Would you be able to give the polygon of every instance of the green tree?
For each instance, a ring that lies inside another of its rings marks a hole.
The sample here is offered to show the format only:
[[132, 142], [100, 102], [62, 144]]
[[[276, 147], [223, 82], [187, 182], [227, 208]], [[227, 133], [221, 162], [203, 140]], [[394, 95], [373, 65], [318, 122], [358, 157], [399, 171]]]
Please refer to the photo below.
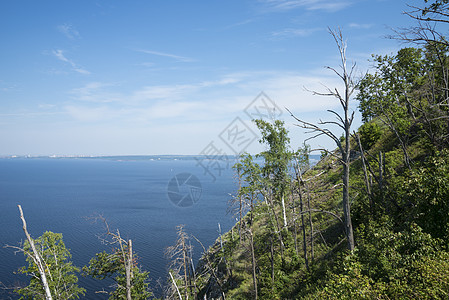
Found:
[[117, 248], [113, 248], [110, 254], [105, 251], [98, 253], [90, 261], [88, 265], [83, 267], [83, 271], [85, 275], [91, 276], [95, 279], [102, 280], [109, 277], [115, 281], [115, 290], [110, 292], [110, 299], [148, 299], [152, 294], [149, 290], [149, 272], [141, 270], [137, 263], [137, 257], [133, 251], [132, 244], [132, 240], [124, 240], [121, 236], [119, 230], [115, 232], [110, 232], [108, 224], [104, 218], [99, 218], [104, 222], [106, 229], [106, 237], [103, 241], [112, 245], [117, 245]]
[[362, 146], [364, 150], [369, 150], [380, 138], [382, 134], [382, 131], [380, 127], [377, 123], [373, 122], [367, 122], [362, 125], [359, 129], [360, 137], [360, 141]]
[[[34, 241], [35, 247], [39, 254], [44, 266], [48, 284], [53, 299], [77, 299], [85, 293], [85, 289], [77, 286], [78, 278], [76, 274], [81, 270], [74, 266], [70, 260], [71, 256], [62, 239], [62, 234], [48, 231]], [[37, 265], [32, 257], [30, 244], [27, 240], [24, 244], [23, 249], [28, 265], [19, 269], [19, 273], [31, 276], [30, 283], [28, 286], [17, 289], [16, 292], [22, 295], [21, 299], [46, 299], [42, 285], [41, 277]]]
[[262, 137], [260, 143], [268, 145], [267, 149], [256, 156], [264, 158], [264, 164], [261, 170], [266, 182], [274, 195], [274, 199], [282, 205], [283, 219], [283, 228], [287, 227], [287, 219], [285, 205], [285, 197], [291, 182], [288, 167], [292, 159], [293, 153], [289, 149], [290, 138], [288, 136], [288, 132], [284, 126], [284, 122], [276, 119], [273, 124], [262, 120], [254, 120], [261, 133]]
[[449, 152], [447, 149], [430, 158], [420, 167], [415, 169], [407, 176], [403, 182], [398, 181], [393, 188], [397, 190], [397, 195], [402, 198], [400, 203], [401, 207], [405, 207], [409, 206], [410, 208], [401, 212], [400, 219], [407, 220], [413, 219], [426, 233], [430, 234], [435, 238], [439, 238], [445, 241], [449, 241]]
[[[94, 258], [91, 259], [88, 266], [83, 267], [83, 272], [87, 275], [91, 276], [95, 279], [100, 280], [107, 278], [113, 278], [116, 288], [112, 292], [111, 290], [109, 299], [127, 299], [127, 279], [124, 261], [127, 251], [127, 245], [122, 249], [116, 249], [109, 253], [105, 251], [96, 254]], [[134, 257], [133, 265], [131, 269], [132, 277], [130, 282], [131, 286], [131, 299], [147, 299], [152, 295], [149, 289], [149, 272], [141, 270], [137, 265]]]

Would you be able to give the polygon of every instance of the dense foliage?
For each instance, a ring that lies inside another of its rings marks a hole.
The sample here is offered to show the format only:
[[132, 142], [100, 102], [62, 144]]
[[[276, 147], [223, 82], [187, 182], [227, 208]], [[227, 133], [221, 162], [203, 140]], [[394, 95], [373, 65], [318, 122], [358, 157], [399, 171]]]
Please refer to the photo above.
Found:
[[[35, 246], [40, 253], [41, 258], [45, 263], [46, 272], [52, 275], [47, 277], [48, 283], [53, 299], [77, 299], [85, 293], [85, 289], [81, 288], [77, 285], [78, 279], [76, 275], [81, 270], [74, 266], [70, 260], [71, 256], [62, 239], [62, 234], [47, 231], [40, 237], [34, 240]], [[27, 240], [22, 247], [28, 263], [28, 267], [21, 267], [18, 272], [30, 276], [30, 284], [25, 287], [18, 288], [16, 292], [22, 295], [22, 299], [46, 299], [38, 269], [33, 259], [29, 254], [31, 251], [29, 242]]]
[[[126, 299], [126, 275], [124, 261], [124, 255], [127, 251], [126, 247], [125, 249], [115, 249], [111, 254], [104, 251], [95, 255], [95, 257], [90, 260], [89, 265], [83, 267], [84, 274], [91, 276], [95, 279], [102, 280], [106, 278], [111, 278], [115, 281], [114, 289], [109, 293], [110, 295], [109, 299], [113, 300], [118, 299]], [[148, 299], [151, 295], [149, 288], [149, 277], [148, 279], [149, 272], [140, 270], [134, 259], [132, 268], [131, 291], [132, 299]]]

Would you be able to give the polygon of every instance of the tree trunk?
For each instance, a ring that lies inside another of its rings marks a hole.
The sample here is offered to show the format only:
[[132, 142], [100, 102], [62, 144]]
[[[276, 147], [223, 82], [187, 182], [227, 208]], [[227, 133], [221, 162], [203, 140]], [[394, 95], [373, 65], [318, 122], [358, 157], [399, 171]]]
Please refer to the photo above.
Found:
[[272, 292], [274, 288], [275, 277], [274, 264], [274, 250], [273, 241], [272, 237], [270, 237], [270, 241], [271, 259], [271, 268], [272, 286]]
[[[274, 231], [277, 231], [276, 234], [279, 240], [280, 246], [281, 255], [282, 261], [284, 258], [284, 246], [282, 234], [281, 229], [277, 215], [271, 198], [270, 201], [271, 195], [270, 193], [270, 197], [266, 197], [264, 196], [269, 207], [272, 212], [273, 217], [274, 215], [276, 229], [278, 229]], [[251, 206], [252, 208], [252, 203]]]
[[303, 233], [303, 246], [304, 258], [307, 271], [309, 271], [309, 266], [307, 252], [306, 230], [305, 227], [304, 216], [303, 211], [304, 211], [303, 207], [303, 203], [301, 189], [299, 193], [300, 201], [301, 220], [302, 231]]
[[282, 208], [283, 214], [284, 228], [288, 227], [287, 226], [287, 219], [286, 214], [285, 203], [284, 196], [283, 193], [281, 198]]
[[130, 239], [128, 242], [128, 249], [127, 262], [125, 263], [126, 281], [127, 300], [131, 300], [132, 298], [131, 293], [132, 283], [131, 285], [132, 275], [132, 267], [133, 263], [132, 250], [132, 242]]
[[369, 203], [371, 215], [373, 214], [374, 210], [371, 192], [371, 188], [367, 169], [366, 164], [366, 159], [362, 145], [360, 139], [359, 134], [354, 131], [354, 135], [356, 138], [357, 144], [358, 144], [361, 155], [362, 166], [364, 174], [365, 184], [367, 194], [369, 199]]
[[345, 163], [343, 167], [343, 205], [344, 221], [346, 234], [348, 242], [348, 250], [353, 251], [355, 247], [354, 239], [353, 234], [353, 230], [351, 218], [350, 208], [349, 195], [349, 165]]
[[182, 297], [180, 292], [177, 286], [174, 278], [172, 274], [171, 273], [170, 271], [169, 274], [171, 278], [177, 292], [180, 300], [182, 300]]
[[[314, 236], [313, 238], [314, 230], [312, 217], [312, 213], [310, 203], [311, 195], [310, 197], [310, 192], [305, 181], [304, 181], [302, 177], [302, 173], [298, 165], [297, 166], [297, 177], [299, 188], [300, 197], [303, 197], [302, 196], [301, 183], [305, 184], [304, 185], [307, 196], [307, 202], [309, 219], [310, 235], [310, 245], [311, 261], [313, 264], [314, 258]], [[303, 209], [302, 205], [302, 198], [301, 199], [301, 215], [303, 219], [303, 212], [302, 214]], [[309, 269], [308, 266], [307, 269]], [[304, 220], [303, 223], [304, 225]]]
[[293, 217], [294, 215], [293, 222], [293, 231], [294, 235], [295, 251], [297, 256], [299, 256], [299, 254], [297, 238], [298, 233], [297, 232], [297, 220], [296, 205], [293, 205]]
[[23, 224], [23, 229], [31, 248], [33, 252], [33, 254], [29, 254], [37, 266], [39, 271], [40, 277], [45, 293], [46, 300], [52, 300], [52, 296], [50, 290], [47, 279], [44, 266], [41, 258], [39, 253], [36, 248], [33, 240], [27, 230], [26, 221], [24, 217], [21, 205], [18, 205], [19, 210], [21, 219]]
[[187, 251], [184, 238], [182, 240], [182, 247], [183, 259], [184, 277], [184, 291], [185, 299], [188, 299], [188, 264], [189, 264], [187, 260]]
[[383, 156], [381, 150], [379, 153], [379, 187], [381, 196], [382, 204], [383, 205], [385, 205], [384, 196], [384, 190], [383, 173]]
[[310, 204], [310, 194], [307, 186], [305, 186], [307, 193], [307, 202], [309, 213], [309, 217], [310, 235], [310, 239], [311, 257], [311, 262], [313, 265], [314, 259], [314, 230], [312, 218], [312, 214]]
[[254, 247], [253, 234], [251, 229], [249, 229], [250, 237], [251, 256], [252, 258], [252, 269], [253, 281], [253, 285], [254, 289], [255, 297], [254, 299], [258, 299], [257, 283], [256, 270], [256, 263]]
[[243, 198], [240, 192], [242, 185], [241, 180], [242, 182], [242, 176], [239, 168], [238, 170], [238, 182], [239, 200], [239, 239], [240, 245], [242, 242], [242, 227], [243, 209]]

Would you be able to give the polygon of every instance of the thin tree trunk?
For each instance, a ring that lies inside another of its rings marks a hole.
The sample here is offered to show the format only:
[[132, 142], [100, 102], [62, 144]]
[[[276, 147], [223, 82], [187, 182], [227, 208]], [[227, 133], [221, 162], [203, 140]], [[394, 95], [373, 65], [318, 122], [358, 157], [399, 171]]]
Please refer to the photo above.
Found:
[[345, 150], [342, 154], [343, 160], [343, 208], [345, 225], [346, 233], [348, 241], [348, 250], [353, 251], [355, 247], [351, 217], [350, 207], [349, 190], [350, 156], [350, 122], [348, 113], [349, 103], [349, 92], [348, 88], [349, 84], [346, 83], [348, 79], [345, 73], [345, 84], [346, 88], [345, 93], [345, 132]]
[[382, 152], [379, 152], [379, 187], [381, 196], [382, 204], [385, 205], [384, 196], [384, 190], [383, 173], [383, 157]]
[[287, 226], [287, 222], [286, 211], [285, 206], [284, 195], [282, 195], [281, 200], [282, 206], [283, 216], [283, 220], [284, 224], [283, 225], [285, 229]]
[[22, 205], [18, 205], [18, 208], [20, 213], [20, 217], [22, 221], [23, 227], [23, 229], [28, 241], [33, 252], [33, 254], [29, 254], [37, 266], [39, 271], [41, 281], [45, 292], [45, 296], [47, 300], [52, 300], [52, 297], [47, 279], [44, 266], [41, 258], [39, 253], [36, 248], [33, 240], [27, 230], [26, 220], [25, 220], [21, 206]]
[[255, 299], [257, 299], [257, 286], [256, 267], [256, 263], [254, 247], [254, 243], [252, 229], [250, 228], [254, 225], [253, 222], [253, 209], [254, 201], [253, 196], [251, 196], [250, 209], [250, 214], [251, 226], [248, 230], [249, 230], [250, 238], [250, 243], [251, 253], [252, 263], [253, 283], [255, 295]]
[[303, 235], [303, 246], [304, 258], [307, 271], [309, 271], [309, 266], [307, 254], [307, 249], [306, 234], [304, 218], [303, 209], [303, 205], [302, 194], [301, 190], [299, 191], [300, 203], [301, 219]]
[[182, 297], [180, 292], [176, 284], [175, 280], [172, 275], [170, 271], [169, 274], [171, 278], [177, 292], [180, 300], [182, 300]]
[[221, 226], [219, 222], [218, 224], [219, 232], [220, 243], [220, 247], [223, 254], [223, 259], [225, 263], [226, 269], [226, 270], [231, 277], [232, 277], [232, 271], [229, 265], [228, 264], [225, 253], [223, 245], [222, 236]]
[[297, 230], [296, 209], [296, 205], [293, 205], [293, 217], [294, 215], [293, 222], [293, 230], [294, 236], [295, 250], [297, 257], [299, 254], [298, 248], [297, 235], [298, 235]]
[[183, 240], [182, 238], [182, 245], [183, 259], [184, 277], [184, 291], [185, 299], [188, 299], [188, 270], [187, 265], [188, 267], [187, 255], [187, 251], [184, 238]]
[[[242, 227], [243, 209], [243, 198], [239, 192], [239, 241], [241, 244], [242, 240]], [[238, 178], [239, 184], [238, 189], [240, 192], [241, 188], [241, 183], [242, 177], [241, 179], [240, 168], [238, 171]]]
[[253, 281], [253, 285], [254, 289], [255, 297], [254, 299], [258, 299], [257, 283], [256, 270], [256, 261], [255, 256], [254, 245], [253, 234], [251, 228], [249, 229], [250, 237], [251, 256], [252, 258], [252, 269]]
[[271, 268], [272, 286], [272, 292], [274, 288], [275, 277], [274, 266], [274, 249], [272, 237], [270, 237], [270, 241], [271, 259]]
[[296, 166], [297, 179], [298, 183], [298, 194], [300, 202], [300, 204], [301, 226], [303, 235], [303, 249], [305, 264], [307, 270], [309, 271], [309, 266], [307, 254], [306, 232], [305, 227], [304, 217], [303, 210], [304, 212], [303, 206], [302, 191], [301, 187], [302, 181], [300, 177], [300, 173], [301, 171], [298, 164]]
[[299, 178], [298, 184], [303, 183], [304, 183], [305, 190], [307, 195], [307, 204], [309, 213], [309, 217], [310, 237], [310, 245], [311, 261], [313, 264], [314, 258], [314, 230], [312, 217], [312, 213], [310, 204], [310, 200], [311, 198], [309, 189], [307, 185], [306, 181], [304, 181], [302, 177], [302, 173], [297, 164], [297, 171]]
[[[266, 201], [270, 208], [275, 219], [275, 223], [277, 230], [276, 230], [277, 232], [276, 233], [278, 237], [280, 245], [281, 257], [283, 261], [284, 259], [284, 246], [281, 229], [277, 215], [275, 211], [274, 206], [272, 202], [272, 198], [271, 200], [268, 199], [272, 197], [265, 197]], [[251, 206], [252, 208], [252, 203]]]
[[314, 259], [314, 230], [312, 218], [312, 214], [310, 204], [310, 194], [307, 185], [305, 185], [305, 186], [307, 193], [307, 202], [309, 213], [309, 217], [310, 235], [310, 239], [311, 257], [311, 261], [313, 265]]
[[[194, 299], [197, 299], [198, 297], [198, 289], [196, 283], [196, 277], [194, 264], [192, 256], [192, 253], [190, 253], [190, 257], [189, 258], [190, 260], [192, 276], [190, 278], [194, 277], [193, 278], [193, 282], [194, 294]], [[189, 248], [192, 249], [192, 247]], [[192, 287], [192, 282], [191, 285]]]
[[343, 165], [343, 203], [344, 221], [346, 234], [348, 242], [348, 250], [353, 251], [355, 247], [351, 217], [350, 209], [349, 194], [349, 162]]
[[126, 284], [127, 296], [127, 300], [131, 300], [132, 299], [131, 292], [132, 284], [131, 286], [132, 274], [132, 267], [133, 263], [132, 250], [132, 242], [130, 239], [128, 242], [128, 253], [127, 262], [125, 263], [126, 269], [125, 268], [126, 276]]
[[367, 194], [369, 199], [370, 212], [373, 214], [374, 210], [371, 192], [371, 188], [368, 176], [368, 173], [366, 165], [366, 159], [363, 148], [361, 143], [360, 138], [358, 133], [354, 132], [354, 136], [356, 137], [357, 144], [358, 144], [361, 155], [362, 166], [364, 174], [365, 185]]
[[314, 257], [314, 250], [313, 225], [311, 212], [310, 207], [310, 194], [305, 181], [303, 180], [301, 170], [297, 161], [296, 168], [296, 172], [298, 184], [298, 188], [300, 201], [300, 211], [302, 223], [303, 233], [303, 245], [306, 268], [309, 270], [309, 264], [307, 256], [306, 236], [303, 209], [303, 202], [301, 185], [304, 184], [307, 194], [307, 200], [309, 216], [310, 235], [311, 253], [311, 259], [313, 263]]

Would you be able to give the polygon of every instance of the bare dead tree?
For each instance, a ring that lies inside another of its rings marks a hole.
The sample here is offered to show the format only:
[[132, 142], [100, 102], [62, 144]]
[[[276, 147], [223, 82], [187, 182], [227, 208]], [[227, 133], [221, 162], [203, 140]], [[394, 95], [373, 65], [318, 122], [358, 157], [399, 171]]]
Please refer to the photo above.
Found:
[[[189, 237], [184, 230], [184, 225], [177, 225], [177, 235], [178, 237], [174, 245], [167, 248], [166, 253], [167, 257], [172, 260], [171, 264], [171, 268], [174, 274], [175, 278], [182, 278], [184, 299], [188, 299], [189, 294], [193, 291], [190, 284], [190, 261], [191, 245], [192, 244], [188, 243]], [[169, 276], [173, 276], [171, 272]]]
[[[342, 94], [337, 88], [333, 89], [326, 87], [327, 91], [323, 93], [312, 91], [313, 95], [328, 96], [336, 98], [339, 102], [343, 111], [342, 115], [333, 110], [326, 110], [337, 118], [337, 121], [319, 121], [318, 124], [307, 122], [296, 117], [289, 111], [292, 117], [300, 123], [296, 126], [307, 129], [314, 135], [306, 140], [315, 138], [323, 135], [332, 139], [336, 144], [340, 154], [339, 161], [343, 168], [342, 181], [343, 179], [343, 193], [342, 197], [345, 232], [348, 244], [348, 248], [351, 252], [355, 247], [350, 209], [349, 192], [350, 147], [350, 139], [351, 127], [354, 115], [354, 111], [350, 112], [350, 99], [357, 85], [354, 79], [355, 62], [348, 70], [346, 55], [346, 43], [343, 38], [341, 30], [334, 31], [329, 29], [329, 32], [336, 42], [340, 56], [341, 63], [340, 70], [330, 67], [325, 67], [332, 71], [341, 79], [344, 84], [344, 91]], [[341, 128], [344, 132], [344, 138], [342, 142], [328, 127], [329, 125]]]
[[402, 13], [417, 21], [417, 25], [407, 28], [402, 28], [393, 30], [395, 34], [387, 36], [390, 38], [408, 42], [419, 44], [426, 44], [430, 42], [447, 46], [449, 43], [445, 36], [437, 30], [437, 25], [449, 24], [449, 4], [442, 4], [440, 5], [431, 5], [427, 7], [422, 7], [411, 5], [407, 6], [411, 9]]

